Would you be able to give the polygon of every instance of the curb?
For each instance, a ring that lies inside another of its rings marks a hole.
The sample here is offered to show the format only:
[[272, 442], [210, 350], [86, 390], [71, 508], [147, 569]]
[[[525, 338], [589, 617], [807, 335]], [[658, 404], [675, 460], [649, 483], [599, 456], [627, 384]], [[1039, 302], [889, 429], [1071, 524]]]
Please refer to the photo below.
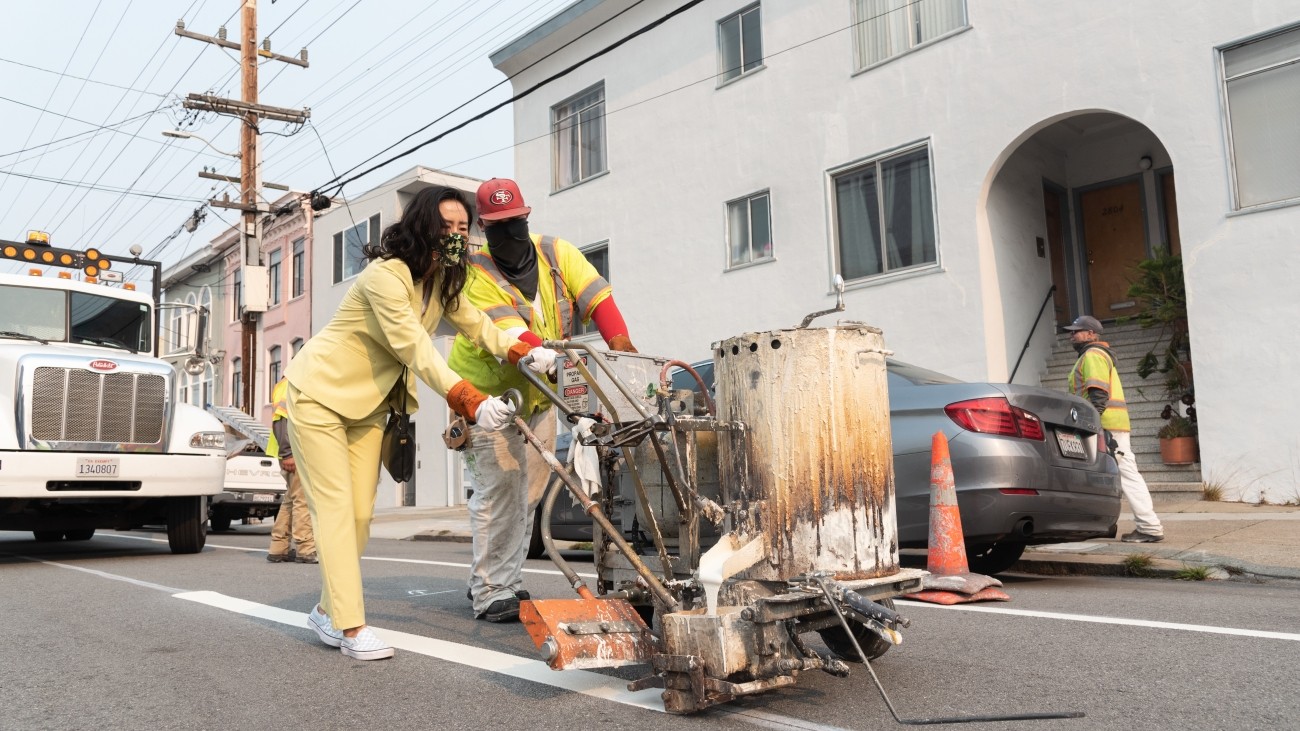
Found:
[[432, 541], [462, 543], [472, 543], [472, 536], [458, 533], [447, 530], [440, 531], [428, 531], [416, 534], [404, 539], [410, 541]]
[[1058, 576], [1100, 576], [1134, 578], [1155, 578], [1176, 579], [1179, 572], [1188, 567], [1203, 567], [1212, 570], [1206, 580], [1223, 581], [1240, 581], [1256, 583], [1271, 580], [1300, 580], [1300, 570], [1281, 567], [1261, 566], [1224, 557], [1208, 556], [1200, 560], [1164, 558], [1152, 555], [1150, 566], [1140, 574], [1131, 572], [1124, 564], [1125, 556], [1103, 555], [1044, 556], [1040, 557], [1031, 556], [1021, 559], [1008, 571], [1033, 575]]

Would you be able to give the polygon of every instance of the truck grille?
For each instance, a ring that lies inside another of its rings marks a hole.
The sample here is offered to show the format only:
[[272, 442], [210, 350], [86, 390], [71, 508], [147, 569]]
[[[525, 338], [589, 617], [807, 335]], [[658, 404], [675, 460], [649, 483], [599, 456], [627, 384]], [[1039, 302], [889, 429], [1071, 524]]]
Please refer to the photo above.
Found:
[[129, 372], [101, 374], [74, 368], [39, 367], [34, 370], [31, 406], [31, 434], [34, 439], [47, 442], [96, 442], [152, 445], [162, 442], [167, 384], [164, 376]]

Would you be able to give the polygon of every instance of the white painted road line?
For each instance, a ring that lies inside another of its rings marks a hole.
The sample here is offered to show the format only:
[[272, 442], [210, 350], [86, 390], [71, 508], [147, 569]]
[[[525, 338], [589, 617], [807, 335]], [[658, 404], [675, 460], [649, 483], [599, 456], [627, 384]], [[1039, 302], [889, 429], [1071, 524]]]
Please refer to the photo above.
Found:
[[[899, 599], [897, 603], [901, 605], [934, 609], [999, 614], [1057, 620], [1174, 630], [1291, 641], [1300, 641], [1300, 633], [1290, 633], [1134, 619], [1017, 609], [993, 606], [954, 605], [950, 606], [938, 605]], [[366, 560], [422, 564], [469, 569], [469, 564], [463, 563], [362, 556]], [[260, 551], [265, 549], [252, 549], [243, 547], [208, 544], [213, 547], [249, 551]], [[557, 571], [524, 568], [525, 572], [543, 574], [560, 575]], [[112, 535], [112, 537], [128, 538], [166, 543], [166, 540], [132, 536]], [[591, 574], [578, 574], [586, 578], [596, 578]]]
[[51, 566], [83, 572], [111, 580], [119, 581], [172, 594], [182, 591], [182, 590], [153, 583], [88, 568], [11, 553], [7, 553], [7, 555], [35, 563], [39, 563]]
[[1300, 634], [1246, 629], [1110, 617], [986, 606], [958, 605], [946, 606], [899, 599], [895, 604], [916, 607], [1040, 618], [1092, 623], [1174, 630], [1291, 641], [1300, 641]]

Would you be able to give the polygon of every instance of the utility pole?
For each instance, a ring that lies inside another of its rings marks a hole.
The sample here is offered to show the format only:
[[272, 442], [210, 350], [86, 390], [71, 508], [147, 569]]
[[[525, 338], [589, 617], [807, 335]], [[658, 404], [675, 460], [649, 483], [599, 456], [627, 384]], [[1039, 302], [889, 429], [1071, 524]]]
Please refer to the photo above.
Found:
[[240, 312], [241, 330], [241, 378], [243, 386], [241, 405], [244, 412], [254, 415], [255, 384], [258, 367], [256, 334], [257, 314], [267, 311], [270, 285], [267, 269], [261, 261], [262, 215], [270, 211], [268, 206], [260, 202], [261, 170], [259, 121], [265, 119], [304, 124], [310, 117], [310, 109], [297, 110], [261, 105], [258, 101], [258, 56], [307, 68], [307, 50], [303, 48], [297, 58], [271, 53], [269, 38], [258, 50], [256, 0], [242, 0], [241, 43], [227, 41], [225, 27], [220, 28], [215, 38], [186, 30], [182, 20], [177, 21], [176, 34], [227, 48], [240, 50], [241, 56], [241, 99], [237, 101], [204, 94], [188, 94], [183, 107], [238, 117], [241, 121], [241, 175], [237, 182], [220, 175], [225, 180], [240, 184], [240, 201], [210, 200], [211, 206], [241, 210], [240, 243], [244, 304]]

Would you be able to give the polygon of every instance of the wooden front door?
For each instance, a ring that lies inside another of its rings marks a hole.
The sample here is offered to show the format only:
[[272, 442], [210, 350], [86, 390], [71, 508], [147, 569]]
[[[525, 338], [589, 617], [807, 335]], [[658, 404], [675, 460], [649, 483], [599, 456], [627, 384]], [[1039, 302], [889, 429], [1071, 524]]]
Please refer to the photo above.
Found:
[[1080, 193], [1080, 214], [1082, 222], [1082, 239], [1091, 298], [1091, 314], [1099, 319], [1110, 319], [1128, 314], [1134, 305], [1127, 293], [1132, 268], [1146, 257], [1146, 238], [1140, 182], [1136, 180]]

